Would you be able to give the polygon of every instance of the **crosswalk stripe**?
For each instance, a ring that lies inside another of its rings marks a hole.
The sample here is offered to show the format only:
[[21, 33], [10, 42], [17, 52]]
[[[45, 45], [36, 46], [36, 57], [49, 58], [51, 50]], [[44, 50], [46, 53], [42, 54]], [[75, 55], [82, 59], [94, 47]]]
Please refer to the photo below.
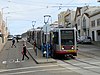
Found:
[[[12, 73], [7, 73], [7, 75], [14, 75], [19, 74], [23, 74], [26, 73], [24, 74], [29, 73], [40, 72], [47, 71], [51, 71], [60, 70], [64, 70], [67, 68], [58, 68], [60, 69], [57, 68], [55, 69], [45, 69], [41, 70], [29, 71], [20, 72]], [[66, 70], [66, 72], [71, 72], [73, 72], [69, 70], [69, 71]]]
[[5, 70], [1, 70], [0, 72], [5, 72], [10, 71], [21, 70], [26, 69], [37, 68], [50, 67], [59, 66], [57, 65], [48, 65], [46, 66], [34, 66], [30, 67], [18, 68]]

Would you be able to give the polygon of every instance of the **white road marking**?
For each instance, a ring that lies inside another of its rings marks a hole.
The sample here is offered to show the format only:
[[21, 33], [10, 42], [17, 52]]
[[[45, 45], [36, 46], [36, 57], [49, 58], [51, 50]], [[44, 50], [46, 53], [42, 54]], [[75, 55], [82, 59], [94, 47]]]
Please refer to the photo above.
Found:
[[2, 61], [2, 64], [7, 64], [7, 61]]
[[95, 68], [100, 68], [100, 67], [94, 66], [90, 66], [92, 67], [83, 67], [88, 69]]
[[74, 72], [70, 70], [59, 70], [61, 71], [57, 70], [59, 71], [53, 71], [49, 73], [59, 73], [70, 72]]
[[59, 66], [57, 65], [47, 65], [43, 66], [36, 66], [30, 67], [18, 68], [5, 70], [1, 70], [0, 72], [4, 72], [11, 71], [20, 70], [25, 69], [38, 68], [44, 67], [48, 67]]
[[69, 64], [60, 64], [60, 66], [62, 66], [66, 68], [67, 69], [74, 69], [72, 70], [77, 69], [81, 69], [77, 67], [69, 67], [68, 68]]
[[15, 63], [19, 63], [20, 61], [17, 59], [15, 62]]
[[21, 60], [23, 61], [19, 61], [21, 62], [25, 62], [25, 60]]
[[97, 64], [100, 63], [100, 62], [93, 62], [93, 64]]
[[73, 71], [68, 71], [68, 70], [65, 69], [67, 68], [58, 68], [60, 69], [57, 68], [55, 69], [46, 69], [33, 71], [29, 71], [21, 72], [11, 73], [7, 73], [7, 75], [12, 75], [19, 74], [32, 73], [37, 72], [50, 71], [63, 70], [66, 70], [66, 71], [67, 72], [71, 72]]
[[29, 49], [34, 49], [32, 48], [26, 48]]
[[76, 64], [72, 64], [75, 65], [83, 65], [87, 63], [78, 63]]

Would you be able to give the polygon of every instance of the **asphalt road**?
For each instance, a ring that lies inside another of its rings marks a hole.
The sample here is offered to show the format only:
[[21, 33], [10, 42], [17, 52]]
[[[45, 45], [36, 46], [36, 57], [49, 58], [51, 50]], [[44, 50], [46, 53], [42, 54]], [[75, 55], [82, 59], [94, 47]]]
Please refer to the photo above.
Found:
[[[92, 45], [79, 45], [78, 57], [77, 55], [76, 59], [71, 59], [57, 60], [57, 63], [50, 63], [40, 64], [36, 64], [30, 56], [29, 54], [27, 55], [31, 58], [28, 60], [27, 61], [27, 57], [24, 61], [20, 60], [22, 59], [22, 53], [21, 55], [23, 41], [21, 39], [19, 43], [16, 43], [16, 48], [11, 48], [11, 41], [8, 41], [4, 48], [0, 53], [0, 75], [52, 75], [50, 74], [55, 75], [100, 75], [100, 47], [99, 47]], [[27, 47], [32, 48], [32, 44], [31, 46], [29, 43]]]
[[80, 44], [79, 46], [78, 57], [77, 55], [76, 59], [72, 60], [74, 59], [70, 60], [63, 60], [64, 63], [67, 64], [66, 67], [73, 71], [83, 75], [100, 75], [100, 47], [94, 45], [90, 45]]
[[[11, 48], [11, 41], [8, 41], [4, 48], [0, 53], [0, 75], [52, 75], [50, 74], [55, 75], [67, 75], [65, 74], [72, 75], [80, 75], [80, 74], [70, 70], [71, 69], [67, 69], [66, 67], [64, 67], [58, 63], [52, 63], [40, 64], [36, 64], [33, 60], [29, 55], [28, 53], [28, 55], [30, 58], [28, 61], [27, 58], [23, 61], [21, 60], [22, 58], [22, 54], [21, 54], [23, 42], [21, 39], [20, 42], [16, 43], [16, 49], [15, 47]], [[26, 46], [31, 48], [32, 46], [31, 47], [29, 43], [28, 45]]]
[[29, 55], [27, 52], [27, 54], [30, 58], [28, 61], [26, 57], [24, 61], [22, 61], [22, 54], [21, 53], [23, 45], [22, 47], [23, 43], [23, 41], [21, 41], [15, 44], [16, 45], [16, 49], [15, 47], [11, 48], [11, 41], [8, 41], [4, 48], [0, 53], [0, 69], [11, 69], [16, 68], [27, 67], [28, 65], [28, 67], [36, 64]]

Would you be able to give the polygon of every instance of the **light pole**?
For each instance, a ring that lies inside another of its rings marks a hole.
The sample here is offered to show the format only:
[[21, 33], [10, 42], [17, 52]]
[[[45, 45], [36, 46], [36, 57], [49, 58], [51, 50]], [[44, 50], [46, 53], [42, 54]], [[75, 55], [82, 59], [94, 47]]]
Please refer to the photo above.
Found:
[[[34, 27], [36, 23], [36, 21], [32, 21], [32, 25], [33, 29], [32, 29], [34, 33], [35, 28], [34, 30]], [[32, 38], [31, 36], [31, 39], [35, 40], [35, 39], [34, 35]]]
[[49, 56], [48, 46], [49, 42], [48, 44], [48, 34], [47, 33], [49, 32], [48, 27], [48, 25], [50, 21], [51, 16], [49, 15], [44, 15], [44, 19], [45, 27], [46, 36], [45, 40], [46, 44], [46, 52], [47, 62], [48, 60], [48, 54]]
[[46, 28], [45, 33], [46, 31], [46, 42], [45, 40], [46, 44], [48, 39], [47, 34], [48, 30], [46, 29], [48, 29], [48, 25], [50, 21], [51, 16], [49, 15], [44, 15], [44, 21]]
[[97, 0], [97, 2], [100, 2], [100, 0]]
[[36, 23], [36, 21], [32, 21], [32, 22], [33, 30]]
[[32, 36], [34, 44], [34, 48], [36, 53], [36, 57], [38, 53], [38, 48], [36, 47], [37, 41], [37, 30], [35, 33], [34, 25], [35, 27], [36, 21], [32, 21], [33, 31], [32, 33], [34, 33], [34, 36]]
[[[34, 30], [34, 27], [36, 23], [36, 21], [32, 21], [32, 25], [33, 29], [32, 29], [34, 33], [35, 28]], [[36, 36], [34, 36], [30, 39], [33, 39], [35, 42], [37, 41]], [[35, 40], [36, 38], [36, 41]]]
[[44, 23], [47, 24], [48, 24], [51, 17], [50, 15], [44, 15]]

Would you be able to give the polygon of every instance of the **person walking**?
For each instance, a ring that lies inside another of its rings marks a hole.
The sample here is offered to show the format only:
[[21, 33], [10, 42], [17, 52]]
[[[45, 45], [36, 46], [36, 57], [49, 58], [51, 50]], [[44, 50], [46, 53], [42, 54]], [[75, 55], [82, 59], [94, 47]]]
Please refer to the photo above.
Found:
[[17, 39], [19, 39], [17, 35], [16, 37], [16, 41], [19, 42], [19, 40]]
[[36, 55], [37, 55], [36, 45], [36, 41], [34, 41], [33, 46], [34, 44], [33, 48]]
[[12, 47], [11, 45], [12, 49], [14, 45], [16, 49], [15, 40], [15, 38], [13, 36], [12, 43]]
[[29, 57], [25, 54], [27, 53], [27, 49], [25, 44], [23, 44], [23, 49], [22, 53], [23, 55], [22, 60], [24, 60], [24, 56], [28, 57], [26, 58], [29, 59]]

